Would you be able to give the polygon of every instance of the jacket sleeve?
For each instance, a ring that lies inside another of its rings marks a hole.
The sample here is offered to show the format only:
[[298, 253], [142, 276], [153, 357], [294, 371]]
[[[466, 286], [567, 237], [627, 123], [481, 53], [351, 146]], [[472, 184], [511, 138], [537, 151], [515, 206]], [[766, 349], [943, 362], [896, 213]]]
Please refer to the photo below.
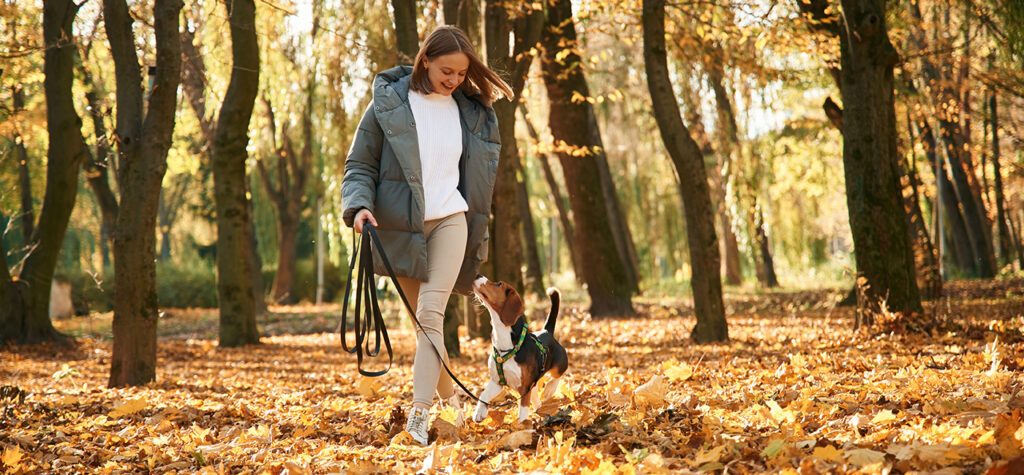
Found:
[[383, 134], [370, 103], [360, 122], [354, 139], [345, 163], [342, 191], [343, 220], [347, 226], [352, 227], [355, 214], [365, 207], [374, 213], [374, 204], [379, 176], [379, 167], [383, 143]]

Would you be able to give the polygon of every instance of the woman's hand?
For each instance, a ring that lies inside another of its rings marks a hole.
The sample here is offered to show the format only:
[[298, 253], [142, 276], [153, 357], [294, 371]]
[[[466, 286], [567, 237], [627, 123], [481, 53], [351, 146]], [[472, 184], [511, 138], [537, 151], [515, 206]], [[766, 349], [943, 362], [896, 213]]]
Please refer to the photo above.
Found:
[[362, 233], [363, 225], [367, 221], [375, 227], [377, 226], [377, 222], [372, 214], [369, 209], [363, 208], [356, 215], [353, 221], [353, 226], [354, 230], [358, 233]]

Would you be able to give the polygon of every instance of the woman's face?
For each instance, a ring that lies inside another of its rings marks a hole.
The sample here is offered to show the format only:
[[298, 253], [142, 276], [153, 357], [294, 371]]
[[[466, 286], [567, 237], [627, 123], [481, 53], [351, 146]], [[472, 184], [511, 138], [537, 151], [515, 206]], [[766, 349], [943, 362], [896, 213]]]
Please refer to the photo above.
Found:
[[428, 77], [434, 93], [446, 95], [451, 95], [454, 90], [458, 88], [464, 80], [469, 66], [469, 58], [463, 52], [456, 52], [430, 59], [424, 59], [424, 65], [428, 73]]

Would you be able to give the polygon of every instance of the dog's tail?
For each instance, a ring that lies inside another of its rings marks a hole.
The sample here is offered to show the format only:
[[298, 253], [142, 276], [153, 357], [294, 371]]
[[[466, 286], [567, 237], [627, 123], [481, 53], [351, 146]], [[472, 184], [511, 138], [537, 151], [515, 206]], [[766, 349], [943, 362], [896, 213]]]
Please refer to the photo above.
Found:
[[548, 332], [553, 336], [557, 320], [557, 316], [559, 311], [560, 299], [560, 293], [556, 288], [552, 287], [547, 290], [547, 291], [551, 304], [550, 310], [544, 328]]

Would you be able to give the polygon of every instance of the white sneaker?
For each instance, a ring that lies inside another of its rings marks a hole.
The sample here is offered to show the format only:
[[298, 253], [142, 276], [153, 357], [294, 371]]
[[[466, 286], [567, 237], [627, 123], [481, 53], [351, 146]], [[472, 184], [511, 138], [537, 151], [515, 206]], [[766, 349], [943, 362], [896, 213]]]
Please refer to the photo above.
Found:
[[407, 421], [405, 430], [410, 434], [415, 441], [424, 446], [428, 445], [428, 434], [430, 419], [429, 410], [421, 407], [414, 406], [409, 409], [407, 416]]

